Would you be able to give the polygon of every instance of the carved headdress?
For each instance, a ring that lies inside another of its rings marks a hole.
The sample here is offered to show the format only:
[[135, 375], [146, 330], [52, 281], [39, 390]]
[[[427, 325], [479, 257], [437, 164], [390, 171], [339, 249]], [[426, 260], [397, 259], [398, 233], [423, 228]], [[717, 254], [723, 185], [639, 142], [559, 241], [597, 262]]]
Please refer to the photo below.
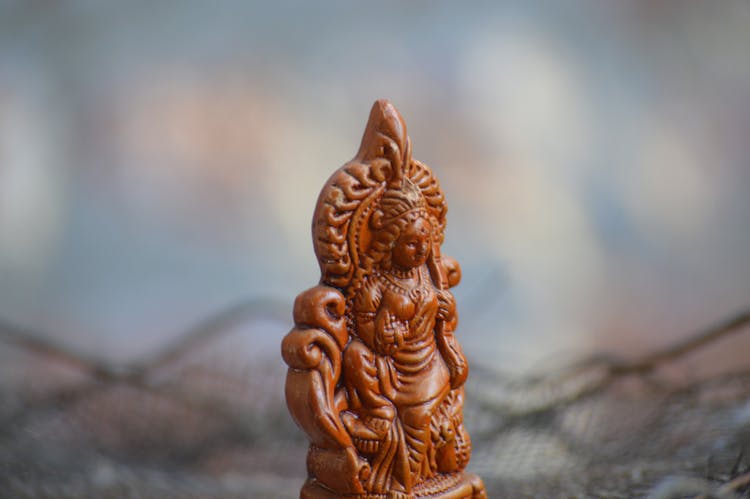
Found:
[[435, 233], [433, 253], [439, 256], [439, 246], [442, 242], [447, 208], [442, 190], [429, 167], [411, 157], [411, 145], [403, 118], [388, 100], [379, 100], [373, 105], [359, 151], [353, 160], [344, 165], [331, 176], [321, 192], [313, 219], [312, 231], [315, 250], [321, 269], [321, 282], [343, 290], [350, 286], [357, 271], [365, 262], [372, 241], [373, 229], [380, 229], [396, 219], [413, 212], [424, 214], [434, 222]]

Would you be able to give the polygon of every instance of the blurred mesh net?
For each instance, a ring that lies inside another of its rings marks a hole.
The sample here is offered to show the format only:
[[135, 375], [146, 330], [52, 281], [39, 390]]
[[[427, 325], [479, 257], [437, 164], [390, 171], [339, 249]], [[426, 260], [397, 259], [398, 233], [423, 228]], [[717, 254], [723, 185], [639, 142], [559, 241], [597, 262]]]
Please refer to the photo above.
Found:
[[[287, 311], [284, 305], [254, 302], [223, 312], [180, 337], [150, 359], [121, 368], [88, 358], [7, 323], [0, 328], [0, 497], [99, 498], [248, 498], [296, 498], [305, 476], [306, 439], [290, 419], [283, 400], [285, 368], [276, 351], [258, 352], [248, 360], [246, 352], [258, 342], [254, 334], [236, 326], [262, 315], [283, 321]], [[634, 362], [594, 359], [546, 373], [520, 378], [504, 375], [491, 368], [473, 365], [464, 415], [475, 446], [470, 467], [484, 478], [490, 497], [650, 497], [656, 499], [683, 497], [750, 497], [750, 369], [684, 382], [665, 375], [662, 367], [687, 355], [699, 355], [702, 348], [728, 335], [748, 330], [750, 313], [744, 313], [675, 345]]]

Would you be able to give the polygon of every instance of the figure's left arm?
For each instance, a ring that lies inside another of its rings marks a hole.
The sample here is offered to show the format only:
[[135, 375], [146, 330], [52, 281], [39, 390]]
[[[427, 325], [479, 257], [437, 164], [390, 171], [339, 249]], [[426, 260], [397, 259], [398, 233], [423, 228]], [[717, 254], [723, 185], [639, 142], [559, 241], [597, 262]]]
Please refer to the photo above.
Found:
[[460, 267], [454, 258], [440, 256], [438, 252], [433, 261], [433, 266], [441, 275], [440, 280], [443, 284], [444, 289], [438, 290], [438, 298], [441, 302], [445, 302], [445, 306], [440, 305], [448, 319], [443, 319], [442, 324], [438, 324], [436, 331], [436, 336], [438, 348], [447, 364], [450, 372], [451, 387], [455, 389], [463, 385], [468, 375], [468, 365], [460, 345], [453, 334], [457, 324], [457, 314], [455, 310], [455, 301], [448, 289], [458, 284], [461, 277]]
[[445, 330], [449, 332], [455, 331], [458, 319], [456, 311], [456, 305], [454, 296], [449, 290], [437, 290], [438, 304], [438, 310], [437, 317], [445, 323]]

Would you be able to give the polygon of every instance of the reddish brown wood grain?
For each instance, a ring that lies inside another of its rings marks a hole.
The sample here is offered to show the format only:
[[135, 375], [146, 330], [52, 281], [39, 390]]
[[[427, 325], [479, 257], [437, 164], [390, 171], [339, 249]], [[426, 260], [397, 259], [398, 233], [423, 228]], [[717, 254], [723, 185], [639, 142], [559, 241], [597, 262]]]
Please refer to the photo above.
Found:
[[287, 404], [292, 415], [311, 440], [307, 463], [309, 477], [300, 494], [304, 498], [486, 498], [481, 478], [464, 472], [471, 453], [471, 442], [463, 423], [463, 386], [468, 375], [468, 365], [454, 333], [457, 322], [456, 303], [449, 289], [460, 281], [460, 267], [454, 259], [440, 255], [448, 208], [441, 187], [429, 167], [411, 158], [411, 145], [403, 118], [390, 102], [381, 99], [373, 105], [357, 156], [334, 173], [321, 190], [313, 218], [312, 235], [321, 273], [320, 284], [298, 295], [294, 308], [295, 326], [282, 342], [282, 355], [289, 367], [286, 383]]

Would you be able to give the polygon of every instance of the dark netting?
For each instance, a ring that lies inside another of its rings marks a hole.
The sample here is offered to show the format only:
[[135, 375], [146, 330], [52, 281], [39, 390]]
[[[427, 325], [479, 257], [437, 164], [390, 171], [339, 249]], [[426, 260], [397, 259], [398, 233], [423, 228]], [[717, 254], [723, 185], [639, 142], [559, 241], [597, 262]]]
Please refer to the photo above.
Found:
[[[306, 439], [289, 418], [283, 399], [285, 368], [276, 351], [255, 355], [250, 361], [242, 354], [258, 333], [282, 336], [283, 332], [236, 327], [252, 315], [275, 309], [258, 303], [228, 311], [195, 329], [150, 359], [121, 370], [79, 355], [10, 325], [2, 326], [0, 354], [0, 497], [39, 498], [296, 498], [305, 475]], [[663, 368], [687, 355], [700, 356], [702, 347], [730, 333], [742, 332], [750, 319], [746, 313], [682, 343], [633, 363], [621, 363], [600, 359], [522, 379], [502, 375], [493, 368], [474, 365], [468, 387], [466, 419], [475, 446], [470, 468], [483, 477], [490, 497], [649, 497], [658, 499], [684, 497], [750, 497], [750, 369], [685, 381], [671, 377]]]

